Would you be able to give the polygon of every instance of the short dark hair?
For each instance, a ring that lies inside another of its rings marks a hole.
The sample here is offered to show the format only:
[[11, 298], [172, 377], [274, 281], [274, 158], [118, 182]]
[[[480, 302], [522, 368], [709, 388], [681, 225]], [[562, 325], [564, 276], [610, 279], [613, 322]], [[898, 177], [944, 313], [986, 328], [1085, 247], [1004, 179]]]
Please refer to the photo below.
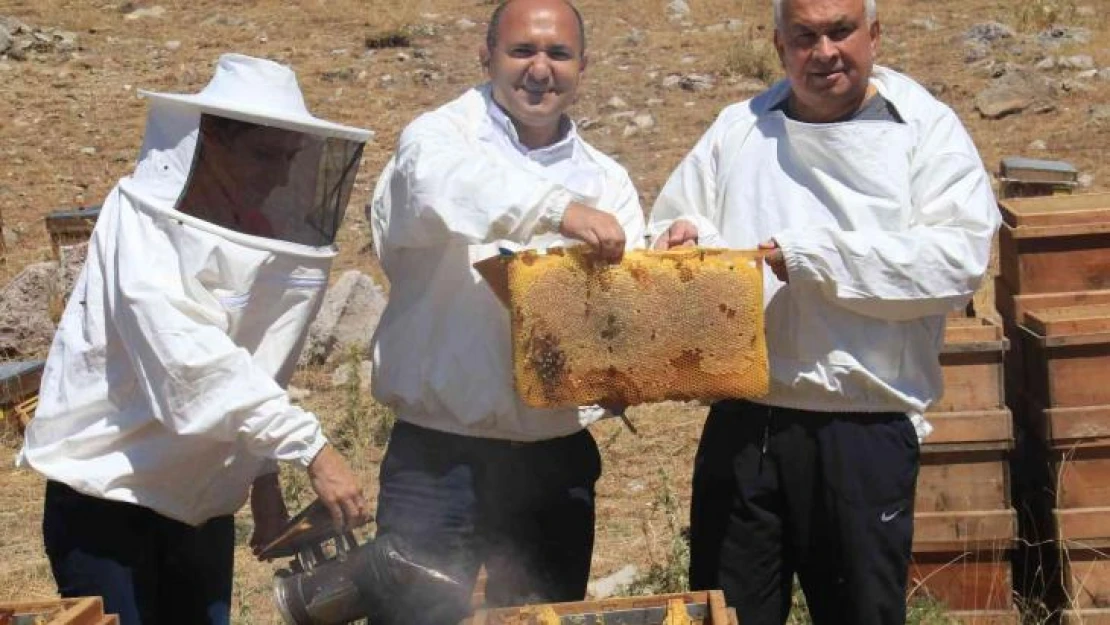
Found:
[[[495, 49], [498, 41], [498, 34], [500, 22], [505, 9], [514, 0], [503, 0], [498, 5], [493, 12], [490, 18], [486, 35], [486, 43], [487, 49], [491, 52]], [[571, 9], [576, 19], [581, 47], [580, 53], [584, 55], [586, 47], [586, 40], [584, 22], [583, 18], [579, 10], [568, 0], [563, 0], [566, 5]]]

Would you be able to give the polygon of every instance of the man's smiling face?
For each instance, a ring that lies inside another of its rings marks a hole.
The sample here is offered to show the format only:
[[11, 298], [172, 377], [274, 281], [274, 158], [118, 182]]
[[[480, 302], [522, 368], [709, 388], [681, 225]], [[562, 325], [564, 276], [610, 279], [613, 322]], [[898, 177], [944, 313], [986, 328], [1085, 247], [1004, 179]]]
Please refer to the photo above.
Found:
[[523, 142], [531, 147], [529, 139], [539, 139], [541, 144], [557, 134], [562, 115], [574, 102], [581, 76], [586, 64], [577, 18], [571, 8], [562, 0], [515, 0], [506, 7], [502, 15], [493, 49], [483, 48], [482, 59], [492, 84], [494, 99], [511, 117]]
[[868, 22], [864, 0], [784, 0], [782, 23], [775, 33], [775, 45], [792, 88], [794, 113], [802, 120], [815, 122], [833, 121], [851, 113], [864, 102], [880, 36], [879, 22]]

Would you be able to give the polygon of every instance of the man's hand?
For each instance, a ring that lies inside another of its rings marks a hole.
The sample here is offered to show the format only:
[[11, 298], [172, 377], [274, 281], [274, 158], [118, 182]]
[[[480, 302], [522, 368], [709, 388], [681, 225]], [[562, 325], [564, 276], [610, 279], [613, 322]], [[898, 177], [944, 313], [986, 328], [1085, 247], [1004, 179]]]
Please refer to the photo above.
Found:
[[254, 555], [258, 556], [262, 549], [277, 537], [288, 521], [289, 515], [281, 492], [277, 472], [256, 478], [252, 486], [250, 500], [254, 529], [249, 541], [250, 546]]
[[311, 486], [331, 516], [337, 530], [347, 531], [367, 523], [370, 518], [368, 506], [354, 475], [341, 455], [329, 444], [322, 449], [307, 467]]
[[767, 251], [764, 260], [771, 269], [776, 277], [784, 283], [789, 283], [789, 276], [786, 265], [784, 256], [778, 244], [773, 238], [758, 245], [758, 249]]
[[698, 231], [696, 226], [688, 221], [680, 219], [676, 221], [669, 227], [665, 233], [658, 238], [653, 247], [656, 250], [665, 250], [676, 247], [697, 245], [698, 239]]
[[607, 262], [618, 263], [622, 258], [626, 241], [623, 228], [612, 214], [575, 202], [571, 202], [564, 213], [558, 233], [566, 237], [582, 241], [591, 247], [598, 256]]

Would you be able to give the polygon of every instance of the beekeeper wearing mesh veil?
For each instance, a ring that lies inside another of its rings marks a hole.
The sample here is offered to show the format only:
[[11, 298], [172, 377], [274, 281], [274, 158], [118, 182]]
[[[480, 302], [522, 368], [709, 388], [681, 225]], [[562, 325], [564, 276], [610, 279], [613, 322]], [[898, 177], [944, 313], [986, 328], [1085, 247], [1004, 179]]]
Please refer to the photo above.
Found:
[[312, 486], [340, 526], [353, 527], [367, 520], [367, 507], [351, 470], [327, 441], [316, 416], [290, 403], [286, 390], [311, 320], [319, 307], [336, 250], [333, 244], [369, 132], [320, 120], [308, 112], [292, 69], [274, 62], [238, 55], [223, 55], [209, 84], [198, 95], [143, 93], [151, 103], [144, 143], [135, 172], [121, 180], [104, 201], [83, 268], [62, 319], [43, 374], [39, 406], [18, 461], [47, 476], [43, 527], [46, 550], [62, 596], [100, 595], [123, 623], [225, 623], [229, 621], [234, 533], [232, 514], [251, 496], [256, 545], [272, 536], [287, 518], [275, 472], [279, 461], [306, 467]]

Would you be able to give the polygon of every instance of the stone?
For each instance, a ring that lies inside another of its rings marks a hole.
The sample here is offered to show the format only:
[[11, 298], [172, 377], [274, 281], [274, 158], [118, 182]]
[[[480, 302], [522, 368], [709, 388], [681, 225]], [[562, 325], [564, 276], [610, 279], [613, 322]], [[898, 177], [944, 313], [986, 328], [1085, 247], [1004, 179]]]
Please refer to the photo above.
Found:
[[1057, 64], [1060, 68], [1069, 69], [1085, 70], [1095, 68], [1094, 59], [1089, 55], [1072, 55], [1074, 56], [1061, 57], [1057, 59]]
[[1092, 187], [1094, 183], [1094, 175], [1087, 173], [1085, 173], [1078, 176], [1077, 181], [1079, 187], [1082, 188], [1087, 189]]
[[655, 118], [649, 113], [637, 114], [632, 118], [632, 122], [637, 128], [645, 130], [653, 128], [656, 124]]
[[1046, 141], [1039, 139], [1033, 141], [1028, 144], [1027, 149], [1031, 151], [1043, 151], [1047, 149]]
[[124, 17], [125, 20], [135, 20], [147, 18], [159, 18], [163, 17], [166, 11], [162, 6], [153, 6], [151, 7], [145, 7], [136, 9], [127, 13]]
[[477, 25], [474, 21], [466, 18], [461, 18], [455, 21], [455, 26], [461, 30], [469, 30], [473, 28]]
[[994, 21], [975, 24], [964, 33], [964, 37], [965, 41], [989, 44], [1001, 39], [1009, 39], [1015, 36], [1013, 29], [1006, 25]]
[[309, 398], [313, 394], [309, 390], [290, 385], [286, 388], [286, 392], [291, 402], [296, 403], [300, 403]]
[[684, 0], [670, 0], [667, 5], [667, 18], [673, 21], [679, 21], [687, 19], [690, 17], [691, 10], [689, 4]]
[[627, 564], [618, 570], [602, 578], [593, 581], [588, 584], [587, 594], [594, 599], [605, 599], [616, 595], [635, 581], [638, 575], [638, 571], [637, 567], [631, 564]]
[[1090, 39], [1090, 30], [1080, 27], [1070, 27], [1059, 25], [1055, 25], [1039, 33], [1036, 37], [1036, 41], [1043, 46], [1053, 48], [1059, 47], [1063, 45], [1068, 45], [1077, 44], [1081, 45], [1089, 43]]
[[1095, 104], [1090, 107], [1088, 111], [1090, 119], [1097, 122], [1110, 121], [1110, 104]]
[[911, 20], [910, 24], [913, 26], [926, 31], [931, 32], [938, 30], [940, 26], [933, 18], [929, 17], [930, 18], [919, 18]]
[[628, 104], [620, 97], [614, 95], [605, 102], [601, 107], [604, 110], [615, 110], [628, 108]]
[[181, 46], [181, 42], [177, 40], [170, 40], [166, 41], [164, 45], [167, 50], [174, 51], [178, 50]]
[[348, 270], [327, 291], [319, 312], [309, 329], [304, 349], [299, 364], [317, 364], [333, 362], [340, 358], [344, 358], [351, 347], [364, 348], [374, 331], [387, 301], [387, 295], [370, 277], [356, 270]]
[[5, 286], [0, 289], [0, 359], [21, 359], [45, 356], [55, 332], [55, 320], [50, 315], [53, 308], [60, 317], [60, 301], [67, 289], [57, 262], [42, 262], [28, 265]]
[[1035, 69], [1045, 71], [1054, 69], [1056, 66], [1055, 58], [1051, 56], [1047, 56], [1036, 63], [1034, 66]]
[[1110, 81], [1110, 67], [1099, 70], [1097, 75], [1098, 79], [1105, 81]]
[[[349, 360], [340, 364], [334, 371], [332, 375], [331, 381], [333, 388], [342, 388], [348, 386], [350, 383], [352, 372], [352, 367]], [[365, 392], [369, 391], [371, 382], [373, 362], [368, 360], [363, 360], [358, 363], [358, 374], [359, 390]]]

